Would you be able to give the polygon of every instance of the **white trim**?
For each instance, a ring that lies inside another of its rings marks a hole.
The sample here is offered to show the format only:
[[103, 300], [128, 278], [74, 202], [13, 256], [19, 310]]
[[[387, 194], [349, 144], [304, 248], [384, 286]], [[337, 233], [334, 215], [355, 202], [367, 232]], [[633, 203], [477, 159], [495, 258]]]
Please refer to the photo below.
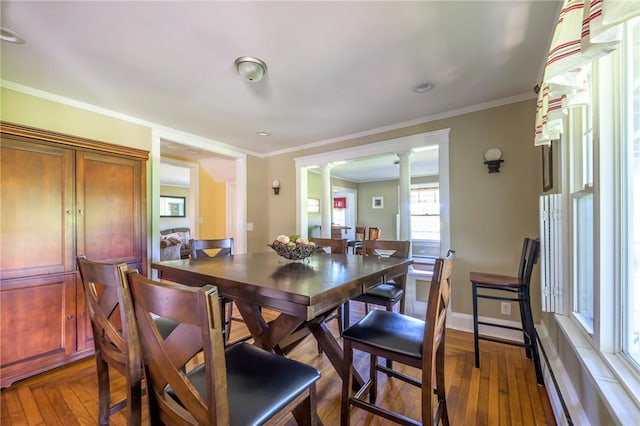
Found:
[[530, 99], [534, 99], [537, 95], [530, 93], [523, 94], [497, 100], [469, 106], [434, 115], [424, 117], [387, 126], [380, 127], [364, 131], [336, 137], [294, 147], [286, 149], [274, 151], [264, 154], [265, 157], [280, 155], [323, 146], [378, 134], [398, 129], [405, 128], [443, 119], [510, 104], [523, 101]]
[[0, 87], [4, 87], [15, 91], [25, 93], [37, 97], [103, 115], [136, 124], [152, 128], [163, 139], [173, 140], [177, 142], [185, 139], [189, 141], [189, 145], [210, 151], [217, 152], [232, 157], [237, 158], [248, 155], [263, 157], [264, 155], [240, 148], [218, 141], [206, 138], [186, 132], [170, 128], [142, 119], [90, 104], [15, 83], [5, 80], [0, 80]]
[[[523, 342], [523, 336], [521, 331], [479, 325], [479, 333], [487, 336], [515, 341], [519, 342]], [[447, 316], [447, 327], [458, 330], [473, 333], [473, 315], [456, 312], [450, 312]], [[521, 323], [518, 322], [490, 317], [478, 316], [479, 321], [485, 321], [513, 327], [521, 327]]]
[[[590, 423], [582, 405], [580, 398], [574, 386], [574, 382], [569, 376], [565, 367], [549, 335], [545, 324], [542, 322], [537, 328], [538, 336], [543, 349], [546, 354], [546, 359], [541, 354], [542, 363], [545, 385], [554, 413], [558, 425], [564, 425], [568, 424], [559, 398], [563, 399], [572, 422], [576, 425], [583, 425], [588, 426]], [[559, 389], [554, 385], [551, 375], [555, 377]], [[545, 362], [547, 358], [550, 363]]]
[[[450, 111], [377, 128], [314, 142], [286, 149], [268, 152], [263, 154], [229, 145], [219, 141], [207, 140], [216, 145], [220, 149], [228, 148], [232, 151], [240, 152], [260, 158], [275, 156], [327, 145], [408, 127], [423, 124], [434, 121], [515, 103], [535, 98], [534, 94], [527, 93], [455, 109]], [[72, 99], [26, 86], [6, 80], [0, 79], [0, 86], [37, 97], [115, 118], [125, 121], [169, 132], [176, 130], [162, 126], [152, 122]]]
[[[640, 396], [636, 393], [640, 387], [640, 382], [636, 374], [630, 374], [629, 369], [621, 370], [612, 367], [620, 367], [620, 357], [613, 354], [606, 354], [600, 355], [593, 347], [590, 341], [584, 337], [584, 332], [570, 316], [556, 315], [554, 317], [559, 329], [563, 334], [563, 339], [569, 343], [571, 349], [581, 364], [582, 370], [586, 372], [591, 383], [599, 395], [600, 399], [607, 408], [609, 413], [617, 424], [626, 425], [636, 424], [640, 418]], [[555, 375], [566, 380], [567, 395], [573, 396], [572, 392], [574, 380], [580, 384], [584, 381], [562, 377], [566, 370], [560, 366], [553, 369]], [[544, 338], [543, 342], [545, 349], [555, 354], [554, 345], [544, 334], [540, 333]], [[575, 424], [582, 425], [577, 420]], [[567, 402], [567, 396], [563, 393]]]

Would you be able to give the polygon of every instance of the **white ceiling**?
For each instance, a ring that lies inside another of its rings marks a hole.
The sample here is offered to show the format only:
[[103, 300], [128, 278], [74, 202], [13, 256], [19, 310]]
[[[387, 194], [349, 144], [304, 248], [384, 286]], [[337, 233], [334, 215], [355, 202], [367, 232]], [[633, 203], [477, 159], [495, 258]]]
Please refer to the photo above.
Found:
[[[15, 31], [27, 41], [22, 46], [2, 42], [1, 71], [3, 82], [37, 89], [228, 144], [253, 155], [269, 155], [340, 140], [352, 136], [424, 121], [470, 107], [532, 98], [561, 1], [489, 1], [343, 2], [121, 1], [41, 1], [1, 1], [1, 25]], [[243, 55], [257, 56], [268, 64], [267, 76], [257, 83], [244, 82], [235, 71], [234, 60]], [[432, 91], [420, 94], [411, 89], [424, 81], [435, 85]], [[271, 132], [271, 137], [257, 136], [257, 131]]]

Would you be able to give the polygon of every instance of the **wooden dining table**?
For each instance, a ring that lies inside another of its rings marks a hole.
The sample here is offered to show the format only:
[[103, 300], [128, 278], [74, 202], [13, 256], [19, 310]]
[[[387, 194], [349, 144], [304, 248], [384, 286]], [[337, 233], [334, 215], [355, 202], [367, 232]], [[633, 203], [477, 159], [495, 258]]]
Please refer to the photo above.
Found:
[[[316, 254], [302, 261], [288, 261], [272, 251], [201, 259], [184, 259], [151, 263], [153, 268], [157, 270], [160, 278], [192, 286], [216, 285], [220, 293], [233, 299], [256, 344], [269, 351], [280, 352], [294, 332], [306, 329], [312, 333], [340, 376], [344, 376], [341, 347], [323, 320], [347, 300], [363, 293], [373, 286], [393, 278], [397, 285], [405, 288], [407, 271], [413, 260], [387, 257], [337, 254]], [[279, 313], [274, 320], [267, 322], [262, 315], [262, 307]], [[358, 374], [354, 378], [354, 387], [362, 382], [362, 378]]]

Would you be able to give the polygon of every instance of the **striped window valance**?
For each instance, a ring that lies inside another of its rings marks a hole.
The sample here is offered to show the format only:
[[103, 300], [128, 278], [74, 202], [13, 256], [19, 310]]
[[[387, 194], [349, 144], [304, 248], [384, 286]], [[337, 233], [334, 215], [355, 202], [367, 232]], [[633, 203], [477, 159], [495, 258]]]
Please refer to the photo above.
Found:
[[590, 99], [587, 81], [588, 72], [592, 61], [615, 50], [622, 37], [622, 24], [635, 17], [640, 16], [640, 0], [564, 0], [554, 33], [546, 63], [543, 80], [539, 90], [536, 115], [535, 145], [548, 145], [563, 133], [563, 118], [567, 113], [568, 108], [589, 103]]

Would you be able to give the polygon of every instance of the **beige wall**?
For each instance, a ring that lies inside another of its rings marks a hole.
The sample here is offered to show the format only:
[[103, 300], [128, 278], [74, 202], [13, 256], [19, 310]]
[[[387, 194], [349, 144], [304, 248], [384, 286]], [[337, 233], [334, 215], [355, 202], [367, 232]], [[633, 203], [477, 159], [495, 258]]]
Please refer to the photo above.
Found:
[[[451, 248], [456, 249], [457, 257], [453, 281], [452, 309], [457, 313], [471, 314], [471, 292], [468, 279], [470, 270], [479, 270], [493, 272], [516, 273], [522, 241], [525, 236], [538, 236], [538, 197], [541, 191], [540, 153], [532, 144], [535, 111], [535, 99], [435, 121], [420, 125], [334, 144], [266, 158], [267, 172], [263, 185], [265, 192], [274, 178], [281, 180], [283, 189], [278, 197], [270, 192], [268, 198], [268, 236], [291, 232], [296, 223], [295, 206], [295, 169], [294, 158], [330, 150], [334, 150], [431, 131], [450, 128], [449, 160], [450, 172]], [[489, 174], [482, 158], [483, 150], [494, 146], [502, 149], [504, 161], [500, 173]], [[536, 268], [532, 291], [534, 314], [537, 320], [540, 311], [539, 274]], [[516, 308], [512, 309], [513, 317], [500, 316], [498, 304], [490, 306], [481, 305], [482, 314], [519, 321]]]
[[[248, 231], [248, 252], [267, 251], [266, 244], [280, 233], [290, 234], [296, 231], [296, 210], [295, 167], [293, 158], [325, 151], [355, 146], [450, 127], [451, 245], [458, 255], [454, 276], [452, 305], [454, 312], [471, 313], [471, 306], [468, 273], [472, 270], [515, 272], [522, 238], [526, 235], [538, 236], [538, 196], [540, 192], [540, 152], [531, 145], [535, 108], [535, 100], [530, 100], [517, 103], [333, 144], [265, 158], [247, 157], [247, 221], [253, 224], [253, 231]], [[22, 124], [139, 148], [150, 149], [152, 131], [148, 128], [2, 88], [2, 119]], [[483, 150], [493, 146], [501, 147], [505, 161], [499, 174], [488, 174], [482, 159]], [[539, 280], [536, 274], [532, 291], [535, 316], [539, 313]], [[270, 185], [274, 179], [279, 179], [282, 186], [280, 195], [274, 195]], [[486, 313], [500, 317], [498, 309], [492, 309]], [[385, 196], [385, 207], [391, 199]]]
[[0, 89], [1, 99], [0, 118], [5, 121], [90, 139], [147, 150], [151, 150], [151, 128], [120, 120], [103, 115], [18, 92], [2, 87]]

